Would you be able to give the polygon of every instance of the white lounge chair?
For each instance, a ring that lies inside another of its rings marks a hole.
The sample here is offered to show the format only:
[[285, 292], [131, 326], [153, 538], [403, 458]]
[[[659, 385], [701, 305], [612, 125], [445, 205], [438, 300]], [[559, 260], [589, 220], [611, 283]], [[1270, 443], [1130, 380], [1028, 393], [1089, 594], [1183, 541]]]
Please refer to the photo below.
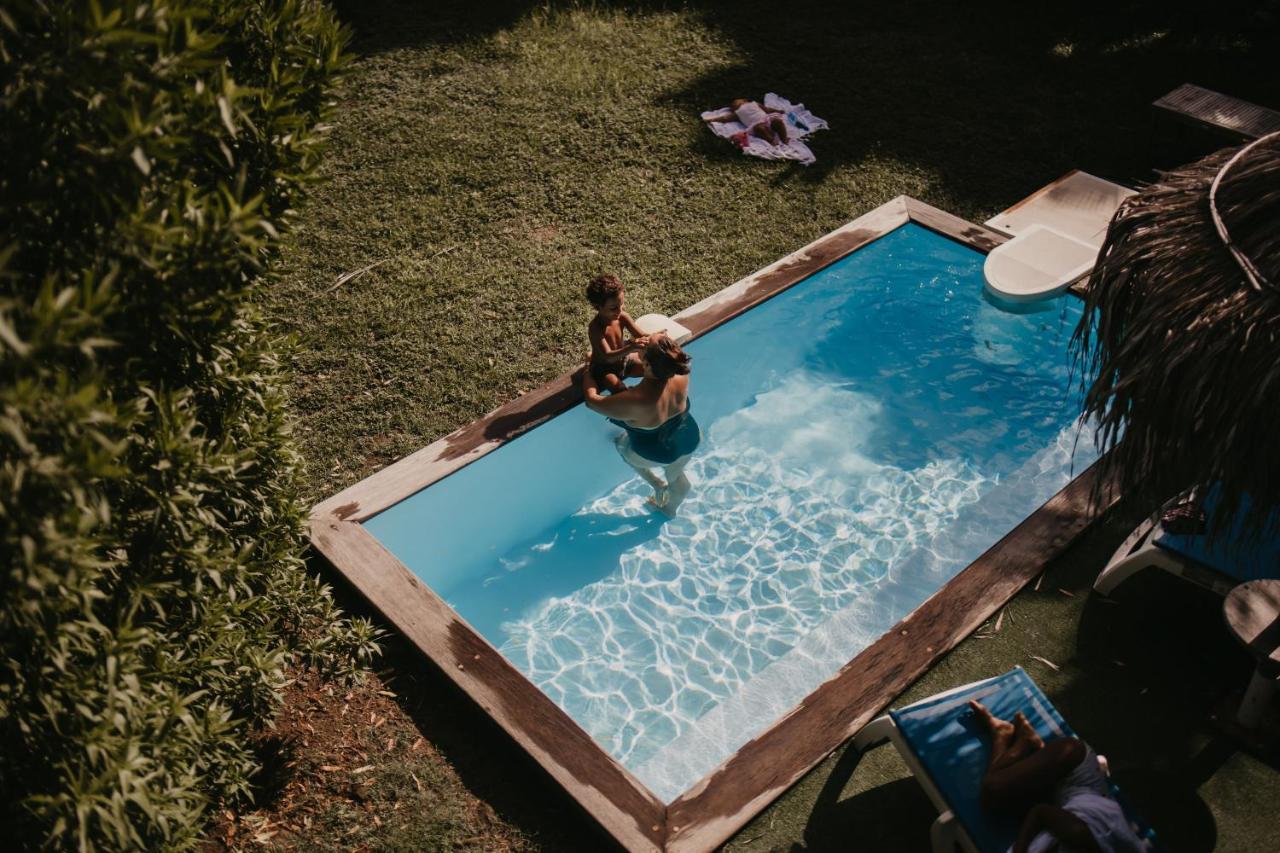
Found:
[[[967, 707], [969, 700], [978, 699], [998, 717], [1008, 719], [1021, 710], [1044, 739], [1075, 735], [1062, 716], [1020, 666], [1003, 675], [958, 687], [881, 716], [864, 727], [852, 741], [853, 748], [863, 751], [891, 741], [940, 814], [930, 829], [933, 853], [952, 853], [957, 846], [968, 853], [1005, 853], [1016, 838], [1020, 826], [1016, 816], [991, 814], [982, 808], [980, 800], [981, 784], [989, 757], [989, 748]], [[1136, 834], [1155, 850], [1155, 834], [1144, 822], [1134, 817], [1113, 783], [1112, 792], [1128, 816]]]
[[[1214, 538], [1201, 533], [1181, 534], [1170, 532], [1161, 524], [1162, 508], [1138, 526], [1113, 554], [1093, 585], [1095, 591], [1107, 597], [1121, 583], [1143, 568], [1156, 567], [1224, 596], [1242, 582], [1280, 577], [1280, 510], [1276, 511], [1266, 533], [1254, 540], [1242, 541], [1238, 523]], [[1217, 501], [1217, 489], [1210, 489], [1204, 496], [1202, 507], [1206, 514], [1212, 514]]]
[[1076, 169], [986, 222], [988, 226], [1011, 235], [1013, 239], [991, 251], [983, 266], [988, 291], [1007, 301], [1024, 302], [1053, 298], [1089, 273], [1105, 238], [1107, 229], [1116, 210], [1134, 191]]

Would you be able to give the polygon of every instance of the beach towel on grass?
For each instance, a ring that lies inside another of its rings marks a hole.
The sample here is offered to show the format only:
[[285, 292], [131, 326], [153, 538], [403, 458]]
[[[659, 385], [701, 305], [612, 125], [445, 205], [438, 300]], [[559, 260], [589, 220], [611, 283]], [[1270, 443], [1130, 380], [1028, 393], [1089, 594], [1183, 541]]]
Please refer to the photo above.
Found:
[[735, 115], [730, 107], [707, 111], [700, 115], [713, 133], [734, 143], [746, 154], [770, 160], [793, 160], [808, 165], [816, 161], [816, 157], [802, 140], [817, 130], [829, 128], [827, 122], [813, 115], [801, 104], [794, 104], [774, 93], [768, 93], [762, 102], [765, 107], [781, 111], [786, 122], [789, 140], [786, 145], [773, 145], [751, 133], [749, 129], [736, 120], [724, 122], [712, 122], [708, 119]]

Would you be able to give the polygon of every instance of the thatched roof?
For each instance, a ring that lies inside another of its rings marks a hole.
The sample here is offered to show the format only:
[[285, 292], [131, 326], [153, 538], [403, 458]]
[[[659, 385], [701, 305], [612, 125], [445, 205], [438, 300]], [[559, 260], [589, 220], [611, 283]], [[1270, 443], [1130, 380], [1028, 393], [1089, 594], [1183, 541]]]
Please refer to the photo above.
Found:
[[1099, 440], [1111, 453], [1105, 463], [1123, 490], [1155, 505], [1190, 486], [1221, 482], [1224, 494], [1215, 525], [1236, 512], [1241, 494], [1252, 496], [1249, 524], [1256, 533], [1270, 508], [1280, 507], [1280, 134], [1272, 134], [1244, 147], [1221, 152], [1170, 173], [1129, 200], [1117, 212], [1088, 285], [1086, 314], [1076, 332], [1078, 359], [1088, 386], [1084, 409], [1100, 423]]

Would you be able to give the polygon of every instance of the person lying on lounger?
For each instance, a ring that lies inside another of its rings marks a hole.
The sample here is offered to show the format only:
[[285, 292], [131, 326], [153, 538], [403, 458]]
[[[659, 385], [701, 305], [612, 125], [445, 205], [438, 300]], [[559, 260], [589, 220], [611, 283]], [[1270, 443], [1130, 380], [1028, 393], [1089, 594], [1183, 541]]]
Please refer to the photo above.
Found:
[[1012, 721], [1000, 720], [978, 701], [970, 701], [970, 707], [992, 737], [991, 757], [982, 782], [982, 805], [989, 810], [1025, 812], [1019, 834], [1011, 849], [1012, 853], [1047, 853], [1054, 850], [1099, 853], [1139, 853], [1148, 849], [1134, 833], [1119, 803], [1113, 797], [1096, 753], [1077, 738], [1065, 737], [1043, 742], [1023, 713], [1018, 712]]
[[787, 144], [789, 140], [784, 112], [764, 106], [754, 100], [736, 99], [731, 101], [729, 110], [717, 116], [709, 117], [707, 121], [717, 123], [737, 121], [747, 128], [747, 132], [767, 141], [772, 145]]

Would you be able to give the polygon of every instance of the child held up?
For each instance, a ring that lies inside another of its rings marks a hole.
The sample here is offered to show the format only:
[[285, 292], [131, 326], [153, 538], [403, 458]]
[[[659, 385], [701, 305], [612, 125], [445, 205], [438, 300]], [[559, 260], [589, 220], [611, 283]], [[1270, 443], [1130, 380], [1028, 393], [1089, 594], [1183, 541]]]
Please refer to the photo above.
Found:
[[[609, 274], [602, 274], [591, 280], [586, 289], [587, 299], [597, 313], [587, 326], [591, 348], [589, 367], [599, 387], [613, 391], [624, 389], [624, 377], [643, 375], [643, 369], [639, 355], [649, 340], [625, 311], [625, 287], [617, 277]], [[630, 335], [629, 341], [624, 334]]]

